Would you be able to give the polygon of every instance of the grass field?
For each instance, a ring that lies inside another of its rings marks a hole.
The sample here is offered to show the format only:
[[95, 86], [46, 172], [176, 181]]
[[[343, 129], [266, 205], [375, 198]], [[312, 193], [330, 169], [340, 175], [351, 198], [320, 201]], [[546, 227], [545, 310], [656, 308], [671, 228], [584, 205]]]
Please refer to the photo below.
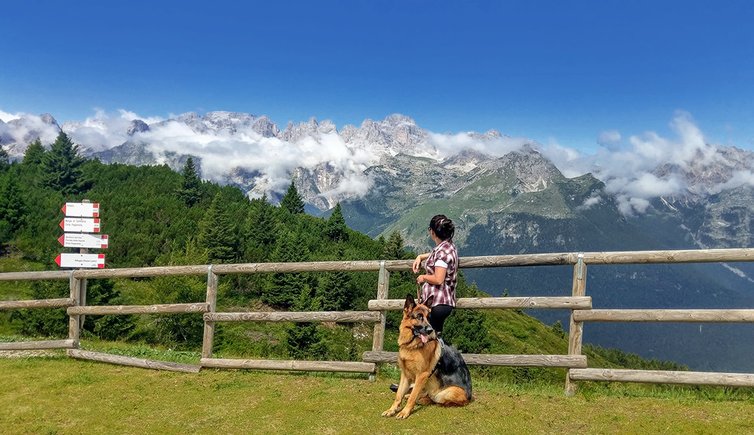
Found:
[[483, 379], [474, 384], [475, 401], [465, 408], [421, 407], [406, 421], [380, 417], [381, 412], [389, 407], [393, 396], [387, 387], [399, 376], [393, 368], [386, 368], [373, 383], [363, 375], [311, 374], [205, 370], [198, 374], [162, 372], [73, 360], [60, 356], [21, 358], [0, 358], [0, 427], [3, 433], [398, 433], [436, 434], [451, 433], [476, 434], [507, 433], [717, 433], [733, 434], [754, 433], [754, 401], [748, 393], [738, 396], [720, 389], [719, 396], [696, 393], [692, 390], [646, 389], [584, 385], [575, 397], [564, 397], [562, 385], [508, 385]]

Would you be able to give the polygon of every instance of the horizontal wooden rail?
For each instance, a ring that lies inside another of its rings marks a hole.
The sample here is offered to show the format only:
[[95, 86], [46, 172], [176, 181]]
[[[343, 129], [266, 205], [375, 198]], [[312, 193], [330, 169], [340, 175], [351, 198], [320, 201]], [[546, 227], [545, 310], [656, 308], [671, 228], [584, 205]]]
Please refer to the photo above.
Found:
[[672, 250], [596, 252], [572, 253], [558, 253], [511, 255], [470, 257], [463, 257], [459, 259], [459, 268], [536, 266], [576, 264], [579, 255], [583, 255], [583, 261], [589, 265], [606, 264], [648, 264], [671, 263], [685, 263], [754, 261], [754, 248], [734, 248], [728, 249]]
[[223, 322], [255, 321], [264, 322], [376, 322], [380, 321], [380, 316], [378, 312], [359, 311], [330, 312], [325, 311], [321, 312], [238, 312], [204, 313], [204, 321]]
[[597, 322], [700, 322], [723, 323], [736, 323], [754, 322], [754, 309], [669, 309], [599, 309], [586, 311], [574, 311], [573, 316], [574, 320], [580, 322], [592, 321]]
[[590, 368], [586, 369], [573, 369], [569, 371], [570, 380], [587, 381], [607, 381], [641, 383], [658, 383], [726, 386], [743, 386], [750, 387], [754, 386], [754, 374], [699, 372], [673, 371], [634, 370], [622, 369], [609, 369]]
[[344, 372], [373, 373], [375, 370], [375, 364], [363, 362], [337, 361], [307, 361], [285, 360], [262, 360], [238, 359], [202, 358], [200, 361], [202, 367], [213, 368], [240, 369], [275, 370], [298, 371], [311, 371]]
[[[456, 307], [465, 309], [470, 308], [480, 309], [507, 308], [519, 309], [523, 308], [538, 309], [562, 309], [587, 310], [592, 308], [591, 297], [587, 296], [582, 296], [578, 297], [502, 297], [480, 298], [458, 298]], [[372, 300], [368, 301], [368, 309], [373, 311], [390, 310], [402, 310], [406, 299], [386, 299], [384, 300]]]
[[68, 280], [71, 276], [72, 271], [31, 271], [29, 272], [8, 272], [0, 273], [0, 281], [16, 281], [39, 280]]
[[163, 304], [147, 305], [130, 305], [108, 306], [77, 306], [68, 308], [67, 313], [70, 315], [114, 315], [137, 314], [153, 314], [176, 313], [206, 313], [209, 309], [207, 303], [200, 303]]
[[4, 342], [0, 343], [0, 351], [21, 350], [37, 350], [60, 349], [68, 349], [76, 347], [76, 342], [72, 339], [65, 339], [63, 340], [33, 341], [15, 342]]
[[[571, 265], [576, 264], [580, 255], [584, 262], [591, 265], [606, 264], [647, 264], [670, 263], [735, 262], [754, 261], [754, 248], [734, 248], [728, 249], [677, 250], [608, 252], [556, 253], [465, 257], [459, 258], [459, 267], [467, 268]], [[72, 273], [74, 278], [125, 278], [188, 275], [205, 275], [211, 265], [191, 265], [157, 267], [59, 271], [12, 272], [0, 273], [0, 281], [52, 279], [69, 279]], [[379, 271], [381, 260], [368, 261], [337, 261], [282, 263], [250, 263], [213, 265], [213, 273], [218, 275], [280, 272]], [[387, 271], [410, 271], [414, 260], [390, 260], [384, 262]]]
[[[472, 365], [499, 366], [517, 366], [550, 367], [581, 368], [587, 367], [587, 357], [583, 355], [505, 355], [483, 354], [463, 354], [463, 358], [467, 364]], [[367, 362], [382, 363], [397, 363], [398, 352], [378, 351], [367, 351], [363, 353], [362, 359]]]
[[152, 360], [123, 356], [77, 349], [68, 349], [67, 354], [72, 358], [80, 359], [142, 368], [193, 373], [198, 373], [201, 367], [198, 365]]
[[73, 306], [75, 303], [74, 299], [70, 298], [59, 298], [57, 299], [24, 300], [12, 301], [0, 301], [0, 311], [5, 310], [22, 309], [45, 308], [66, 307]]
[[148, 277], [175, 276], [206, 275], [209, 265], [190, 265], [186, 266], [170, 266], [131, 268], [103, 269], [92, 269], [88, 270], [82, 269], [73, 272], [75, 278], [125, 278]]

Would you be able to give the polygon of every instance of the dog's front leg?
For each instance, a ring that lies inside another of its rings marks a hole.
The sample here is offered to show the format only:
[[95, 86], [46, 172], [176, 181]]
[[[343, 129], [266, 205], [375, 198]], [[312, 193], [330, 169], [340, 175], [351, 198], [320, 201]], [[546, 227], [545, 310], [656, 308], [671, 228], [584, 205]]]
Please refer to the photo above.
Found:
[[387, 410], [382, 413], [382, 416], [389, 417], [395, 415], [400, 407], [400, 405], [410, 386], [410, 380], [405, 376], [402, 373], [399, 384], [396, 394], [396, 397], [391, 407]]
[[407, 401], [406, 405], [400, 413], [395, 418], [403, 419], [408, 418], [416, 403], [418, 397], [423, 391], [426, 385], [427, 379], [429, 378], [430, 372], [422, 372], [416, 378], [414, 387]]

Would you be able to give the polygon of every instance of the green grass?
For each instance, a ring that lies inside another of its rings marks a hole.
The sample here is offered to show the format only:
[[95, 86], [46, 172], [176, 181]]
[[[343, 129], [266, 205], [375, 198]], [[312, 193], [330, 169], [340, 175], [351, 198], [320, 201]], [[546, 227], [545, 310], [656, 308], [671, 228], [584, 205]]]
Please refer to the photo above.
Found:
[[632, 389], [585, 385], [575, 397], [564, 398], [561, 385], [509, 385], [482, 377], [475, 383], [475, 401], [465, 408], [419, 407], [407, 421], [379, 416], [391, 404], [392, 394], [386, 386], [397, 379], [397, 371], [387, 368], [372, 382], [362, 375], [298, 374], [268, 372], [207, 370], [194, 374], [153, 371], [69, 359], [63, 356], [0, 359], [0, 401], [3, 405], [0, 421], [4, 433], [394, 433], [657, 433], [754, 433], [754, 399], [707, 398], [689, 390], [666, 391], [657, 397]]

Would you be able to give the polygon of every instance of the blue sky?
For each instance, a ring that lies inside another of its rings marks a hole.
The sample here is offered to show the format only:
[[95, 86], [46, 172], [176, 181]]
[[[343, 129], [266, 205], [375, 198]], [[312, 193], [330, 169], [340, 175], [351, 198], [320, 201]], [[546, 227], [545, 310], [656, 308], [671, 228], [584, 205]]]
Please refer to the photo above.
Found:
[[578, 1], [452, 2], [434, 1], [196, 2], [186, 1], [70, 2], [29, 0], [4, 3], [0, 12], [0, 111], [53, 114], [60, 122], [90, 117], [96, 108], [111, 111], [125, 109], [146, 116], [163, 116], [191, 111], [229, 110], [269, 115], [279, 125], [315, 118], [333, 120], [338, 126], [399, 112], [415, 118], [420, 126], [438, 132], [496, 129], [506, 134], [588, 150], [593, 149], [601, 132], [617, 129], [624, 137], [650, 130], [665, 134], [676, 111], [688, 112], [709, 141], [753, 149], [754, 141], [754, 1]]

